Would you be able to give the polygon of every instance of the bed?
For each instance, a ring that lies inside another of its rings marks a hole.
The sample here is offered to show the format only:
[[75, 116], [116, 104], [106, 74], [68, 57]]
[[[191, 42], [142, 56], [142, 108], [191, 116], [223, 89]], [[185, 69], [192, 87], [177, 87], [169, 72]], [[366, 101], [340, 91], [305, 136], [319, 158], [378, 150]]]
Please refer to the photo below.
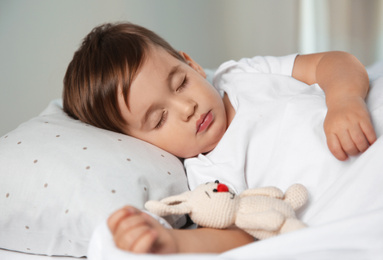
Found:
[[[305, 229], [260, 241], [220, 254], [193, 254], [158, 256], [148, 254], [137, 255], [121, 251], [115, 247], [104, 220], [110, 213], [126, 204], [142, 208], [145, 201], [180, 193], [188, 189], [182, 163], [175, 157], [151, 145], [127, 136], [99, 129], [71, 119], [62, 110], [61, 100], [53, 100], [40, 115], [22, 124], [16, 129], [0, 138], [0, 236], [0, 259], [37, 260], [87, 258], [92, 260], [155, 259], [161, 258], [174, 259], [265, 259], [383, 259], [383, 160], [383, 104], [378, 100], [383, 100], [383, 61], [368, 67], [372, 88], [368, 98], [375, 105], [373, 109], [378, 139], [368, 151], [353, 159], [353, 167], [334, 182], [316, 204], [305, 209], [299, 215], [310, 226]], [[166, 219], [174, 227], [182, 227], [186, 220], [184, 216], [173, 216]]]

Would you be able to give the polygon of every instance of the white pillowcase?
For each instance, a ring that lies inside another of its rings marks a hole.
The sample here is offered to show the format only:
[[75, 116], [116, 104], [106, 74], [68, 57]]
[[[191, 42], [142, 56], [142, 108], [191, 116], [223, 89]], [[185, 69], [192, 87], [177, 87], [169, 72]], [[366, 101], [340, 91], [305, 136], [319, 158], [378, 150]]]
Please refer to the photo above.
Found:
[[[0, 248], [36, 254], [82, 256], [86, 255], [87, 246], [92, 233], [97, 224], [108, 217], [110, 213], [127, 204], [142, 208], [147, 199], [154, 200], [187, 191], [187, 182], [183, 166], [180, 160], [172, 155], [154, 146], [128, 136], [100, 129], [70, 118], [63, 112], [60, 100], [54, 100], [41, 115], [26, 122], [13, 131], [0, 138]], [[178, 227], [184, 224], [185, 217], [174, 217], [168, 221], [174, 226]]]

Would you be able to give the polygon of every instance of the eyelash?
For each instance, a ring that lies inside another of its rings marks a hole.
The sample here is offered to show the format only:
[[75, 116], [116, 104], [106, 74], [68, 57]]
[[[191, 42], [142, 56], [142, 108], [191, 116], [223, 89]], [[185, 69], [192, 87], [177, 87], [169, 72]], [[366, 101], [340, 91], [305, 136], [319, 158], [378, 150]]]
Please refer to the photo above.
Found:
[[[155, 127], [155, 129], [159, 129], [164, 123], [166, 120], [167, 113], [164, 111], [161, 116], [160, 120], [159, 121]], [[178, 92], [180, 91], [187, 86], [189, 80], [187, 76], [185, 75], [184, 79], [179, 87], [178, 87], [176, 91]]]
[[155, 127], [155, 129], [159, 129], [164, 123], [166, 120], [167, 115], [166, 111], [163, 111], [163, 112], [159, 121]]
[[184, 79], [180, 86], [178, 87], [176, 91], [178, 92], [182, 90], [182, 89], [186, 87], [189, 81], [188, 77], [185, 75]]

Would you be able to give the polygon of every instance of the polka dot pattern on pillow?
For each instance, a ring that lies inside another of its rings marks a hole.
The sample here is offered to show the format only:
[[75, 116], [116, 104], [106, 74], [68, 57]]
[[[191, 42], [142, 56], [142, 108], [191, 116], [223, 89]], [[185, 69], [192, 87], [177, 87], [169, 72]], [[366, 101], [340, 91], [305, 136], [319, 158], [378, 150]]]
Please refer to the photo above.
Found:
[[[0, 231], [0, 248], [36, 254], [57, 255], [84, 256], [93, 229], [111, 213], [124, 205], [129, 204], [142, 209], [145, 202], [150, 199], [157, 200], [187, 190], [187, 182], [183, 166], [179, 159], [168, 153], [147, 143], [128, 136], [100, 129], [70, 118], [63, 112], [60, 100], [54, 100], [41, 115], [26, 122], [11, 132], [0, 138]], [[180, 226], [185, 222], [185, 217], [174, 217], [167, 220], [174, 226]]]

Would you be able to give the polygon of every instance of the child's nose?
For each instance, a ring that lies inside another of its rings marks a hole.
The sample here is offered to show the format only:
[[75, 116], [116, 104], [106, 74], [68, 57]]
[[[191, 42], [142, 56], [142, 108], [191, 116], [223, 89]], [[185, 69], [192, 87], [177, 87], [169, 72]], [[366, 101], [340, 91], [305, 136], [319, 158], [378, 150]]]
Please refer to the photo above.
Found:
[[178, 98], [176, 102], [175, 103], [176, 108], [179, 112], [180, 116], [183, 121], [187, 121], [193, 116], [195, 112], [197, 107], [197, 103], [195, 101], [188, 99], [186, 99]]

